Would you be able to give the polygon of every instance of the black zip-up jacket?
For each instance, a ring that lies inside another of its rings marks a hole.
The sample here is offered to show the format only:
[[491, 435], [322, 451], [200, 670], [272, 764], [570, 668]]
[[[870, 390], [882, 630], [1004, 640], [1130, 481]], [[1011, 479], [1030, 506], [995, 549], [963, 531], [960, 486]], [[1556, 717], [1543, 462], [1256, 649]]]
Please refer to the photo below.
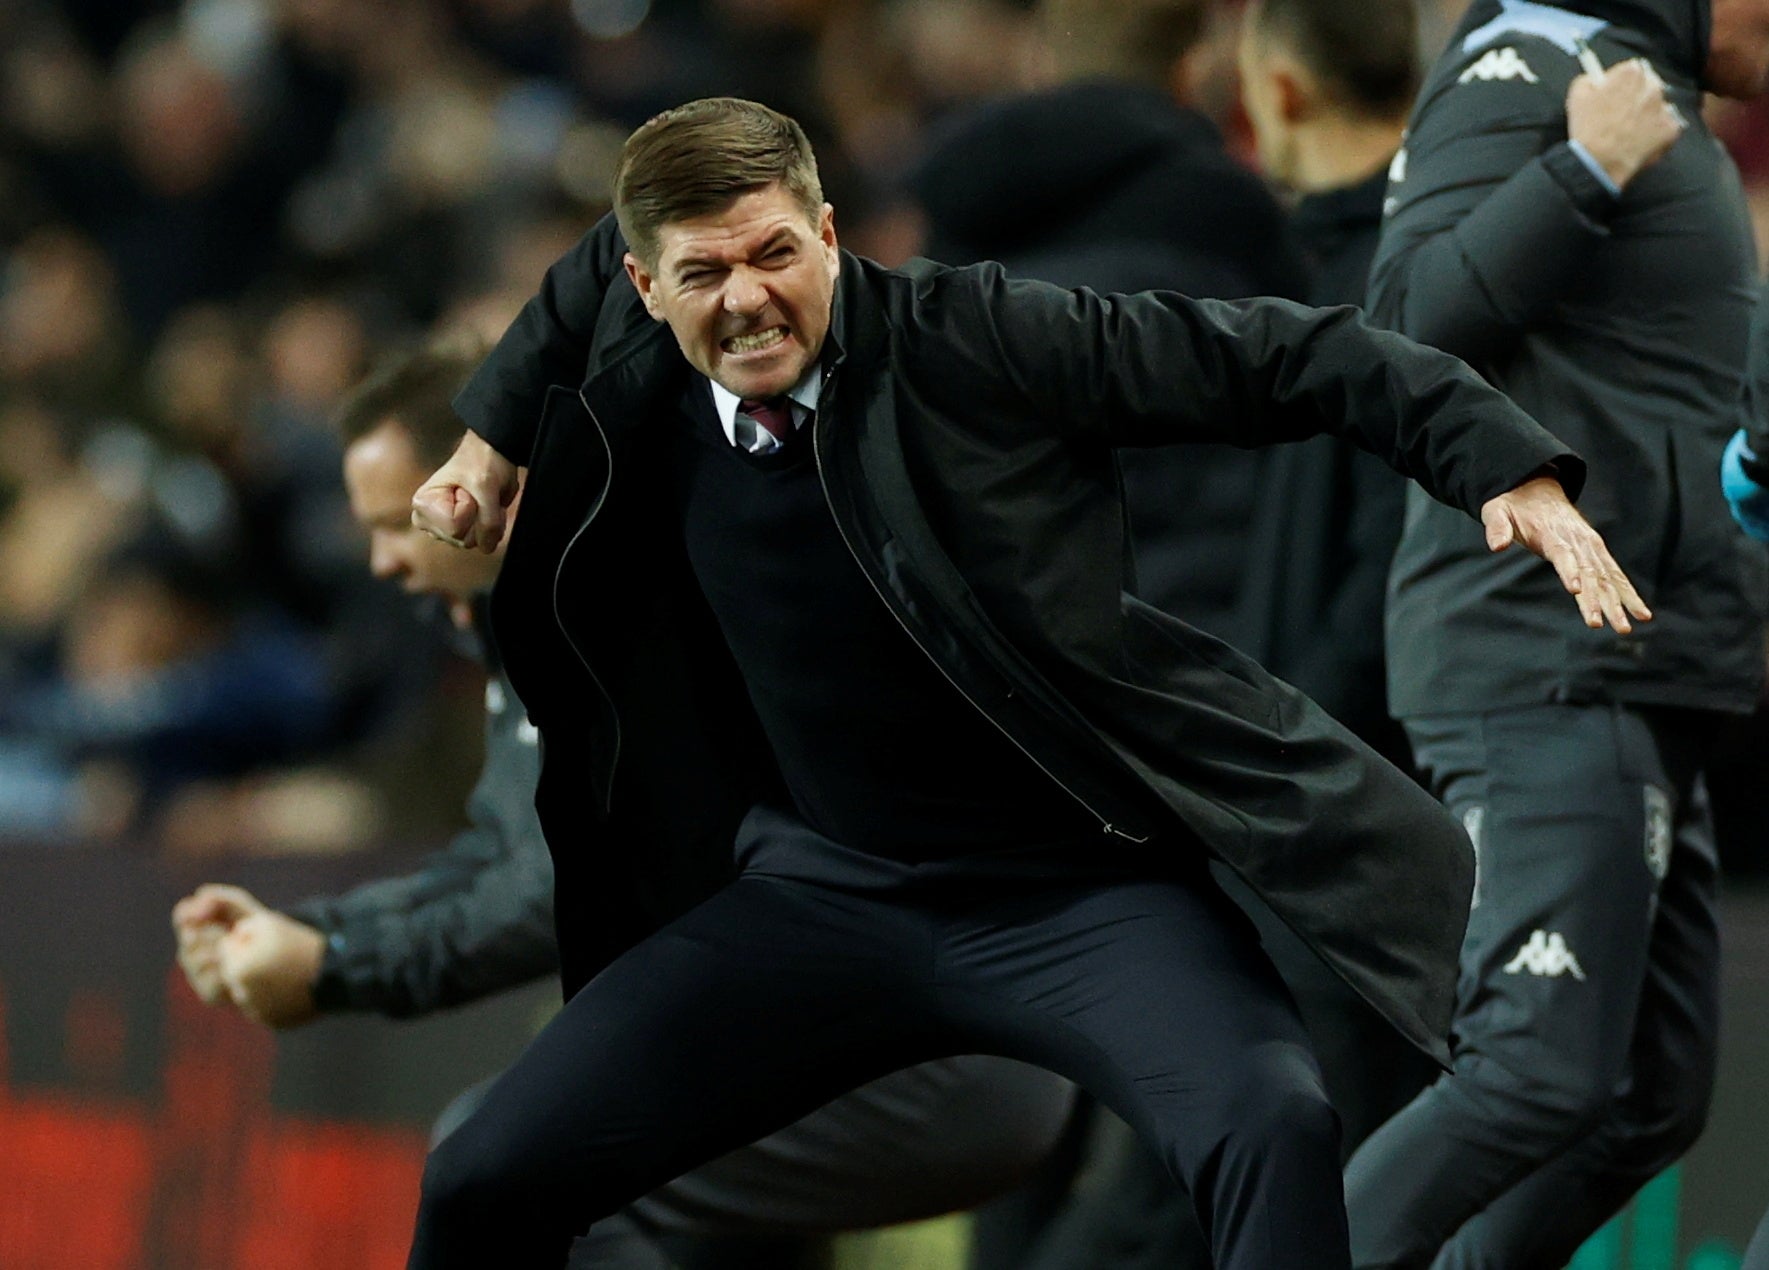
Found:
[[[922, 261], [897, 272], [843, 253], [811, 437], [832, 519], [882, 602], [958, 690], [1095, 820], [1103, 850], [1166, 849], [1200, 840], [1414, 1042], [1442, 1060], [1473, 867], [1466, 836], [1440, 805], [1311, 702], [1229, 647], [1124, 594], [1125, 535], [1112, 449], [1194, 439], [1253, 446], [1330, 430], [1363, 444], [1469, 512], [1553, 461], [1576, 493], [1583, 464], [1459, 362], [1363, 324], [1355, 309], [1312, 311], [1276, 299], [1227, 304], [1162, 293], [1107, 297], [1006, 278], [997, 265], [950, 271]], [[544, 742], [537, 805], [554, 858], [564, 986], [571, 993], [611, 957], [726, 878], [737, 820], [780, 786], [738, 673], [693, 579], [665, 488], [675, 409], [690, 372], [668, 328], [650, 319], [623, 273], [620, 235], [608, 218], [565, 255], [455, 402], [466, 424], [529, 474], [491, 607], [497, 643]]]
[[[1590, 461], [1589, 485], [1581, 505], [1657, 615], [1627, 636], [1559, 622], [1560, 589], [1551, 568], [1519, 553], [1489, 554], [1479, 527], [1413, 494], [1391, 578], [1388, 616], [1391, 707], [1402, 717], [1564, 701], [1616, 701], [1748, 712], [1761, 687], [1765, 556], [1733, 525], [1713, 474], [1732, 429], [1756, 279], [1751, 230], [1736, 169], [1702, 121], [1699, 79], [1707, 48], [1706, 6], [1690, 0], [1572, 0], [1563, 8], [1506, 0], [1476, 0], [1426, 81], [1389, 189], [1389, 211], [1372, 271], [1371, 320], [1462, 357]], [[1605, 66], [1639, 55], [1652, 61], [1689, 126], [1669, 152], [1614, 198], [1568, 144], [1564, 104], [1569, 83], [1580, 71], [1581, 42]]]
[[313, 995], [321, 1011], [369, 1010], [395, 1017], [415, 1016], [464, 1003], [538, 979], [558, 970], [558, 951], [554, 935], [552, 867], [533, 801], [541, 767], [537, 736], [502, 670], [494, 666], [487, 682], [484, 766], [466, 804], [470, 824], [413, 874], [366, 883], [342, 895], [312, 899], [289, 909], [289, 914], [326, 934], [327, 947]]

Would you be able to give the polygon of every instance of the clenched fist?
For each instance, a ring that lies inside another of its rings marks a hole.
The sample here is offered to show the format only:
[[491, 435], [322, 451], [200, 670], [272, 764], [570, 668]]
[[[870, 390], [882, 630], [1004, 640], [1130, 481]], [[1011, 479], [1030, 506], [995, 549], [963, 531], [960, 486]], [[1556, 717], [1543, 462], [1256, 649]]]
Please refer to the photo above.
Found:
[[313, 993], [325, 951], [325, 938], [315, 929], [273, 910], [265, 909], [241, 919], [218, 941], [219, 976], [232, 1002], [245, 1016], [272, 1028], [288, 1028], [308, 1021], [316, 1015]]
[[172, 922], [178, 942], [178, 961], [196, 994], [208, 1004], [229, 1004], [248, 1017], [269, 1027], [286, 1028], [308, 1021], [316, 1013], [311, 993], [323, 960], [326, 942], [319, 931], [267, 907], [242, 888], [212, 884], [203, 886], [174, 906]]
[[1618, 187], [1624, 189], [1637, 174], [1663, 157], [1684, 130], [1686, 123], [1667, 99], [1664, 84], [1649, 62], [1636, 58], [1603, 70], [1592, 61], [1592, 70], [1574, 79], [1569, 87], [1566, 108], [1569, 140], [1578, 142], [1602, 166]]
[[519, 469], [476, 434], [468, 430], [451, 458], [418, 489], [413, 498], [412, 525], [450, 544], [489, 553], [495, 550], [505, 535], [508, 510], [519, 492]]

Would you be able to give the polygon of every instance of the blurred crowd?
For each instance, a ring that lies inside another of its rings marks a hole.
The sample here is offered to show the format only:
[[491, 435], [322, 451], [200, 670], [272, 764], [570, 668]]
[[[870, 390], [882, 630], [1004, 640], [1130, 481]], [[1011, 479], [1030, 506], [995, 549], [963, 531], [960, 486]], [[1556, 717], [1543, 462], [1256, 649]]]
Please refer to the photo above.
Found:
[[[458, 327], [495, 338], [554, 259], [608, 206], [613, 163], [625, 134], [657, 110], [700, 95], [752, 96], [798, 116], [814, 140], [846, 247], [894, 264], [919, 250], [924, 228], [904, 190], [927, 141], [966, 106], [1042, 83], [1049, 63], [1027, 0], [146, 0], [21, 0], [0, 11], [0, 841], [117, 841], [181, 856], [272, 850], [330, 850], [427, 831], [450, 819], [476, 761], [477, 682], [442, 622], [368, 575], [343, 496], [331, 420], [341, 397], [380, 351]], [[1234, 77], [1235, 4], [1225, 0], [1175, 90], [1247, 154]], [[1769, 229], [1769, 113], [1738, 108], [1721, 121]], [[1422, 37], [1433, 54], [1462, 5], [1428, 0]]]

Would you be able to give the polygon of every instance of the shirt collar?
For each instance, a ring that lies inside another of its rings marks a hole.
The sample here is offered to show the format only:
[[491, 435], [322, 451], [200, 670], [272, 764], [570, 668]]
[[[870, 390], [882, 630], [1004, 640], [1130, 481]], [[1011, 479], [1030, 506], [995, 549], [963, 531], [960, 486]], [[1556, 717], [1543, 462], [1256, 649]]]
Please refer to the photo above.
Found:
[[[813, 363], [801, 380], [785, 395], [803, 410], [793, 410], [794, 427], [802, 427], [807, 417], [815, 411], [822, 378], [821, 364]], [[735, 422], [741, 400], [715, 381], [707, 379], [722, 429], [731, 444], [738, 445]]]

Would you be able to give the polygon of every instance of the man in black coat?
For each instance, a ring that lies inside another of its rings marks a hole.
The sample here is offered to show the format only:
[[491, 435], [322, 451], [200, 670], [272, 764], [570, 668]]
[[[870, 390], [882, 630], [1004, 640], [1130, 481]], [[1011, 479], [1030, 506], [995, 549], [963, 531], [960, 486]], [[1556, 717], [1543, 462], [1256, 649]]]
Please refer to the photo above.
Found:
[[1769, 71], [1769, 6], [1757, 0], [1654, 0], [1570, 0], [1563, 8], [1515, 0], [1477, 0], [1428, 78], [1390, 184], [1390, 208], [1372, 273], [1371, 319], [1458, 355], [1585, 452], [1592, 470], [1585, 504], [1660, 616], [1650, 629], [1609, 635], [1554, 623], [1554, 578], [1516, 557], [1490, 558], [1480, 538], [1411, 492], [1388, 605], [1391, 700], [1435, 789], [1471, 832], [1479, 863], [1458, 1003], [1455, 1068], [1368, 1140], [1347, 1167], [1355, 1261], [1368, 1266], [1555, 1266], [1701, 1132], [1712, 1084], [1717, 1026], [1716, 869], [1704, 772], [1721, 721], [1754, 708], [1762, 680], [1764, 557], [1730, 524], [1712, 476], [1733, 423], [1756, 275], [1750, 224], [1735, 168], [1701, 121], [1702, 91], [1754, 95]]
[[[905, 1061], [984, 1048], [1068, 1074], [1139, 1129], [1194, 1198], [1219, 1266], [1346, 1266], [1335, 1125], [1293, 1006], [1246, 924], [1209, 883], [1203, 860], [1217, 855], [1413, 1040], [1438, 1056], [1470, 876], [1465, 837], [1435, 802], [1306, 699], [1220, 643], [1125, 596], [1115, 446], [1213, 439], [1253, 445], [1333, 429], [1360, 440], [1485, 521], [1491, 544], [1547, 551], [1590, 625], [1648, 615], [1562, 488], [1580, 482], [1581, 461], [1456, 362], [1350, 320], [1268, 300], [1234, 306], [1157, 293], [1109, 298], [1005, 278], [999, 268], [889, 270], [841, 252], [801, 129], [756, 104], [717, 98], [665, 112], [629, 138], [616, 182], [618, 226], [604, 221], [559, 262], [459, 400], [471, 432], [414, 501], [419, 522], [464, 545], [493, 549], [526, 464], [523, 510], [493, 600], [493, 626], [546, 748], [537, 804], [554, 858], [562, 965], [571, 1000], [427, 1167], [412, 1266], [558, 1265], [573, 1231], [658, 1182]], [[741, 874], [698, 904], [671, 871], [735, 842]]]
[[[341, 413], [345, 479], [353, 514], [368, 537], [373, 574], [445, 603], [457, 628], [477, 636], [488, 660], [485, 762], [466, 806], [470, 824], [414, 873], [369, 882], [338, 896], [315, 897], [278, 912], [237, 886], [203, 885], [173, 909], [180, 964], [198, 995], [278, 1030], [347, 1010], [411, 1018], [467, 1003], [557, 972], [551, 863], [533, 801], [541, 767], [538, 740], [495, 656], [484, 624], [483, 603], [503, 558], [453, 550], [411, 525], [410, 502], [422, 479], [447, 457], [460, 432], [450, 401], [485, 354], [475, 342], [445, 339], [384, 360], [352, 394]], [[1020, 1184], [1058, 1146], [1076, 1101], [1072, 1086], [1052, 1074], [1007, 1059], [967, 1054], [934, 1060], [872, 1081], [774, 1134], [665, 1184], [598, 1224], [574, 1249], [572, 1264], [602, 1270], [663, 1270], [677, 1262], [703, 1268], [767, 1260], [780, 1267], [823, 1263], [823, 1235], [928, 1218], [989, 1199]], [[434, 1132], [441, 1138], [476, 1106], [484, 1087], [476, 1086], [442, 1113]]]

